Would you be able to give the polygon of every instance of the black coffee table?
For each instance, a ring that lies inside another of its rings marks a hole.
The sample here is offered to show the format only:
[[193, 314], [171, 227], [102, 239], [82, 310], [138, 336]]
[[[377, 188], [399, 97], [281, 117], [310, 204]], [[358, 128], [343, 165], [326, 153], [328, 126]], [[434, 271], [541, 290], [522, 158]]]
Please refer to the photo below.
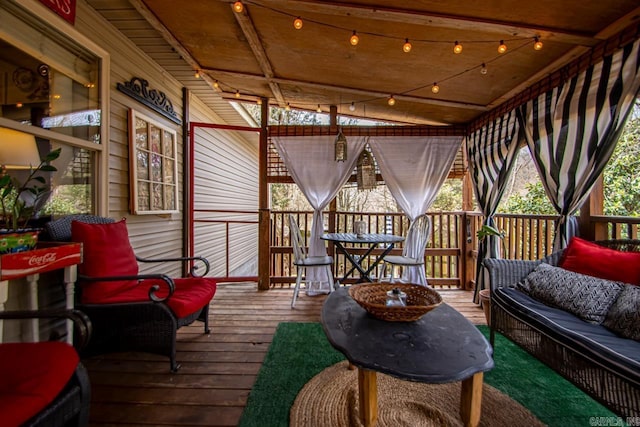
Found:
[[402, 379], [427, 383], [444, 383], [462, 381], [460, 414], [465, 426], [478, 426], [480, 417], [483, 377], [483, 372], [492, 369], [494, 365], [491, 347], [480, 331], [461, 314], [447, 304], [442, 304], [415, 322], [388, 322], [373, 318], [350, 297], [345, 287], [330, 294], [322, 307], [322, 325], [330, 343], [345, 355], [351, 364], [358, 367], [360, 418], [365, 426], [374, 426], [377, 419], [377, 402], [376, 371]]

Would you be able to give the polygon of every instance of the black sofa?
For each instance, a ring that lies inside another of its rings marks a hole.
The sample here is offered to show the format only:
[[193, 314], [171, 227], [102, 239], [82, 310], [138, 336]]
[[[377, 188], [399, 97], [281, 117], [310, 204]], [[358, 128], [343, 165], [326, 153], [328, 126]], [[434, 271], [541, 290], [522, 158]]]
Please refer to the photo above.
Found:
[[[565, 309], [532, 297], [521, 284], [542, 262], [557, 267], [564, 253], [557, 252], [542, 260], [530, 261], [491, 259], [485, 260], [484, 265], [489, 272], [491, 295], [491, 333], [490, 340], [493, 346], [495, 331], [503, 334], [617, 414], [624, 417], [640, 417], [640, 342], [636, 339], [625, 338], [602, 324], [586, 321]], [[628, 251], [640, 252], [640, 241], [597, 241], [600, 245]], [[495, 348], [494, 352], [499, 352], [500, 348]]]

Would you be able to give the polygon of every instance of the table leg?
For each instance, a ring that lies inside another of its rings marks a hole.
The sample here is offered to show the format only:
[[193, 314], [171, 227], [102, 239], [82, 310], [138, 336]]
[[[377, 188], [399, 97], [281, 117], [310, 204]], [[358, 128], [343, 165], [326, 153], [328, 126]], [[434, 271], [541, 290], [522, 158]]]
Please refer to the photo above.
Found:
[[[29, 288], [29, 310], [37, 311], [39, 307], [38, 300], [38, 286], [39, 274], [34, 274], [27, 277], [27, 281]], [[31, 328], [31, 342], [36, 342], [40, 341], [39, 332], [39, 319], [35, 318], [30, 320]]]
[[376, 372], [358, 367], [359, 406], [359, 416], [361, 421], [365, 427], [371, 427], [375, 425], [377, 421], [378, 410], [377, 409], [377, 393]]
[[383, 253], [379, 255], [369, 267], [364, 274], [368, 279], [369, 275], [376, 267], [389, 252], [394, 248], [394, 244], [392, 243], [388, 245]]
[[477, 427], [480, 421], [483, 383], [483, 372], [479, 372], [462, 381], [461, 394], [461, 401], [460, 414], [465, 427]]
[[[66, 305], [65, 303], [66, 308], [70, 310], [74, 309], [74, 303], [75, 283], [77, 279], [77, 265], [73, 265], [64, 268], [64, 281], [65, 287]], [[73, 321], [69, 320], [66, 321], [67, 335], [67, 343], [71, 345], [73, 344]]]

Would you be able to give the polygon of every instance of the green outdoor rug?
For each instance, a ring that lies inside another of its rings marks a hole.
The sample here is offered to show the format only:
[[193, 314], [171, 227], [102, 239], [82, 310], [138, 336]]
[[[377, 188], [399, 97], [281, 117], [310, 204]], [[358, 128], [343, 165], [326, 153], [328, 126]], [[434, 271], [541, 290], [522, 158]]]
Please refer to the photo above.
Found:
[[[281, 323], [278, 327], [238, 426], [245, 427], [254, 426], [264, 427], [289, 426], [289, 411], [302, 387], [312, 378], [326, 368], [344, 360], [344, 356], [329, 345], [320, 323]], [[612, 422], [619, 422], [618, 417], [509, 340], [497, 334], [494, 353], [495, 369], [485, 373], [484, 381], [516, 400], [549, 426], [589, 426], [594, 419], [608, 419]], [[479, 325], [480, 330], [488, 337], [488, 327]], [[519, 425], [515, 419], [513, 426]]]

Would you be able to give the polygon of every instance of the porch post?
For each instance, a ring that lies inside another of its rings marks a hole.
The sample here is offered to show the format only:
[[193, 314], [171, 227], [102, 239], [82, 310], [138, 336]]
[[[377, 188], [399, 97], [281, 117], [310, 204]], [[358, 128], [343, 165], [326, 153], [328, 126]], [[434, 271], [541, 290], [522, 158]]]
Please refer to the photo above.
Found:
[[603, 240], [608, 238], [607, 223], [596, 223], [592, 222], [592, 216], [597, 215], [603, 215], [604, 199], [604, 186], [603, 175], [601, 174], [592, 189], [588, 197], [580, 208], [580, 213], [578, 219], [579, 232], [581, 237], [588, 240]]
[[270, 287], [270, 209], [267, 173], [268, 141], [267, 131], [269, 112], [269, 106], [267, 98], [261, 98], [262, 102], [261, 111], [261, 126], [259, 152], [259, 206], [258, 259], [258, 290], [268, 290]]
[[[475, 277], [477, 256], [474, 252], [473, 242], [475, 241], [472, 235], [472, 217], [467, 214], [473, 210], [473, 184], [468, 167], [462, 179], [462, 209], [464, 213], [462, 217], [462, 232], [460, 236], [461, 262], [458, 267], [458, 272], [461, 282], [462, 289], [470, 290], [474, 289], [475, 283]], [[468, 164], [466, 157], [466, 148], [463, 150], [465, 158], [465, 164]]]

